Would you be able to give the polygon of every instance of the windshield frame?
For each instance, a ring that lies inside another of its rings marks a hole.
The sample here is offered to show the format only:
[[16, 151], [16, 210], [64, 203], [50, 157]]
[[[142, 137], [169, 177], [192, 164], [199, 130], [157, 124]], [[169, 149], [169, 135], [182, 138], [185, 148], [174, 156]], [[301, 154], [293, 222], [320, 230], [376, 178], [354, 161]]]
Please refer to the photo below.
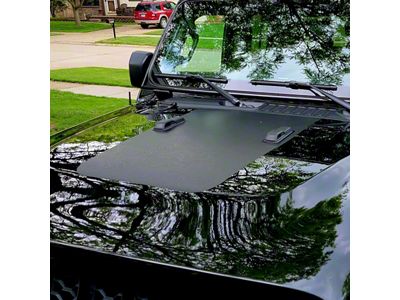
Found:
[[[183, 0], [178, 2], [168, 22], [167, 26], [164, 30], [161, 36], [158, 44], [155, 50], [147, 71], [142, 88], [148, 90], [157, 90], [182, 93], [191, 93], [205, 95], [218, 95], [218, 93], [212, 90], [190, 87], [182, 87], [159, 84], [155, 78], [159, 74], [169, 75], [161, 72], [155, 68], [157, 57], [158, 57], [166, 39], [167, 33], [171, 27], [171, 20], [174, 20], [176, 15], [181, 7], [187, 3], [206, 2], [214, 2], [218, 0]], [[235, 96], [252, 97], [267, 99], [279, 99], [283, 98], [285, 99], [289, 98], [295, 100], [299, 100], [323, 102], [330, 102], [323, 98], [317, 96], [311, 92], [303, 90], [293, 90], [289, 88], [275, 87], [270, 86], [268, 91], [253, 91], [233, 90], [222, 88], [226, 91]], [[342, 94], [337, 91], [334, 95], [344, 100], [350, 101], [350, 97]], [[337, 87], [349, 89], [349, 86], [340, 85]], [[169, 74], [176, 76], [185, 76], [185, 74]], [[220, 2], [230, 3], [226, 0], [221, 0]], [[206, 76], [203, 76], [211, 81], [213, 79]], [[250, 79], [247, 83], [251, 85]]]

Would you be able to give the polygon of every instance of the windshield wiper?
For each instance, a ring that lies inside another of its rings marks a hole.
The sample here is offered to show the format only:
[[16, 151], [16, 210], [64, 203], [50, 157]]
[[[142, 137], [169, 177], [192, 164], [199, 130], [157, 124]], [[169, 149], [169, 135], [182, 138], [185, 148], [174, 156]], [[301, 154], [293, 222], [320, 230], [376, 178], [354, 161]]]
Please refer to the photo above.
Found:
[[247, 106], [245, 105], [239, 100], [235, 97], [227, 92], [226, 91], [215, 84], [211, 82], [211, 80], [219, 82], [223, 82], [225, 83], [228, 81], [225, 79], [209, 79], [204, 77], [200, 75], [190, 74], [181, 75], [169, 74], [155, 74], [156, 77], [162, 77], [171, 78], [182, 79], [190, 81], [201, 81], [205, 83], [215, 91], [222, 96], [232, 104], [235, 106], [239, 107], [243, 107]]
[[252, 80], [251, 83], [254, 85], [259, 85], [280, 86], [287, 87], [293, 89], [309, 90], [317, 96], [319, 97], [323, 96], [324, 98], [334, 102], [344, 108], [348, 111], [350, 111], [350, 104], [347, 102], [325, 91], [326, 90], [337, 90], [337, 87], [333, 85], [315, 85], [307, 83], [292, 81], [285, 82], [275, 81]]
[[232, 95], [227, 92], [223, 89], [216, 85], [206, 78], [200, 75], [186, 75], [186, 79], [189, 80], [193, 80], [202, 81], [208, 85], [210, 87], [217, 92], [235, 106], [239, 107], [244, 105], [242, 103], [242, 102]]

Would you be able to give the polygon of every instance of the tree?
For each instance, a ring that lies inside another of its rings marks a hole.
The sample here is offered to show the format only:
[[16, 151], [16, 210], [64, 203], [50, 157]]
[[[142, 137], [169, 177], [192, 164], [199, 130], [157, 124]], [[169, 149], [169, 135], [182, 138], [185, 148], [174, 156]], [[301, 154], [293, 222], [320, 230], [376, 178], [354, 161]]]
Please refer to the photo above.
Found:
[[86, 0], [67, 0], [67, 1], [71, 6], [73, 10], [75, 22], [77, 26], [80, 26], [81, 20], [80, 22], [80, 17], [79, 13], [85, 1]]
[[50, 9], [51, 15], [52, 17], [56, 17], [56, 13], [63, 10], [67, 7], [66, 2], [66, 0], [50, 0]]

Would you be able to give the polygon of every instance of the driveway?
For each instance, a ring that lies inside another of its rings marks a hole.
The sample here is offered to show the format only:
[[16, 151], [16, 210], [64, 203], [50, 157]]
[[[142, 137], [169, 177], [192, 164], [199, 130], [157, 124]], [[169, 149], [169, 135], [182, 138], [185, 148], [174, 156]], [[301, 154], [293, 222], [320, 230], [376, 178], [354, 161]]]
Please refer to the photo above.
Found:
[[[103, 30], [86, 33], [62, 33], [61, 35], [51, 36], [51, 69], [96, 66], [103, 67], [124, 68], [128, 68], [128, 63], [131, 53], [136, 50], [154, 51], [155, 47], [143, 46], [99, 45], [95, 44], [96, 41], [113, 37], [112, 28]], [[145, 31], [136, 25], [124, 25], [120, 27], [116, 27], [117, 36], [138, 35], [142, 35]]]

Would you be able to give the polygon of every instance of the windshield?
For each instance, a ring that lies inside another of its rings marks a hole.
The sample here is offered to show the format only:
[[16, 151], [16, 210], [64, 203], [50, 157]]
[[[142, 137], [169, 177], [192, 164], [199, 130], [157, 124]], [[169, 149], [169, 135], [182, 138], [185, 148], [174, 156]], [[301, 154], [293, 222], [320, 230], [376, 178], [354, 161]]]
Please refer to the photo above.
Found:
[[[231, 0], [233, 1], [186, 1], [177, 7], [175, 16], [167, 30], [155, 61], [155, 70], [160, 73], [175, 74], [183, 74], [194, 73], [209, 77], [223, 77], [236, 84], [249, 84], [250, 80], [298, 81], [316, 84], [331, 84], [348, 87], [350, 66], [349, 39], [350, 24], [349, 15], [349, 1], [289, 1], [272, 1], [268, 0], [250, 1]], [[186, 85], [185, 80], [166, 80], [169, 85]]]

